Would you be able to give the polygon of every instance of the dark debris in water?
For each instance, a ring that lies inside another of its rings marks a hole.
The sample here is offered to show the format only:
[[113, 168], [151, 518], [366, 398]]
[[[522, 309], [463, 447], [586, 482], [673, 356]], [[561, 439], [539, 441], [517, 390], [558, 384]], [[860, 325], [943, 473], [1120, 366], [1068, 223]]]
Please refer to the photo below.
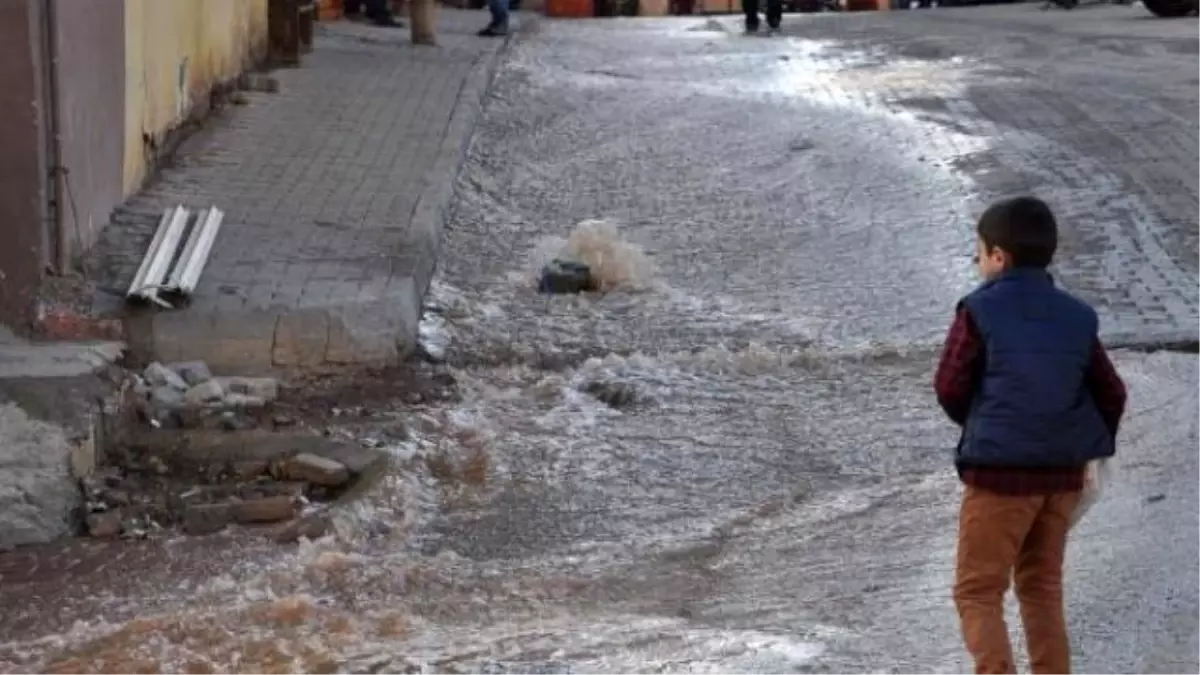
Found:
[[559, 259], [555, 259], [543, 268], [539, 284], [539, 292], [551, 294], [575, 294], [594, 291], [598, 288], [589, 266], [581, 262]]
[[628, 407], [639, 401], [640, 397], [635, 387], [630, 383], [600, 380], [587, 383], [582, 390], [612, 408], [619, 409]]
[[796, 152], [804, 151], [813, 149], [815, 145], [809, 138], [799, 137], [792, 140], [789, 146], [789, 150]]

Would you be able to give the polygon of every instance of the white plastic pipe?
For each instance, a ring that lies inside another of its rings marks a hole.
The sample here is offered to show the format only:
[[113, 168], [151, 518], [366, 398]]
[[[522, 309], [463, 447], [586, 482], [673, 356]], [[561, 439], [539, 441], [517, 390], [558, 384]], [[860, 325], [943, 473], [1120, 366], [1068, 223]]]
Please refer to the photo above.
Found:
[[223, 220], [223, 212], [214, 206], [199, 214], [177, 263], [172, 270], [167, 286], [173, 291], [190, 296], [194, 291], [208, 259]]
[[188, 211], [180, 205], [165, 211], [155, 235], [127, 293], [128, 298], [139, 297], [162, 304], [158, 297], [158, 290], [162, 288], [188, 219]]

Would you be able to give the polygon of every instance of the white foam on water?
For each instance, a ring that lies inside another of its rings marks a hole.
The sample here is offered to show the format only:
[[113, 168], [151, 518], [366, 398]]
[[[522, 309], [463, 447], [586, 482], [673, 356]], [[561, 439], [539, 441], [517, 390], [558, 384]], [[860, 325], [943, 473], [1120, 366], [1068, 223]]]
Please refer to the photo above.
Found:
[[[333, 533], [316, 541], [302, 540], [292, 552], [278, 554], [265, 563], [250, 561], [179, 591], [172, 612], [145, 615], [131, 622], [97, 620], [34, 644], [0, 646], [0, 662], [26, 664], [12, 669], [39, 670], [79, 652], [88, 664], [109, 663], [118, 647], [165, 670], [181, 670], [201, 661], [214, 671], [274, 667], [303, 671], [318, 657], [340, 663], [343, 671], [375, 667], [381, 659], [406, 653], [404, 664], [441, 669], [436, 664], [478, 651], [480, 643], [412, 648], [424, 639], [416, 627], [401, 636], [379, 638], [377, 626], [387, 604], [404, 613], [405, 597], [435, 579], [496, 579], [497, 588], [463, 602], [502, 602], [529, 594], [529, 586], [511, 583], [513, 567], [493, 569], [489, 564], [445, 557], [423, 559], [406, 548], [405, 537], [438, 514], [439, 502], [451, 490], [405, 468], [385, 478], [371, 496], [337, 512]], [[484, 456], [485, 484], [461, 488], [479, 498], [510, 479], [509, 461], [532, 453], [544, 453], [549, 462], [541, 467], [524, 462], [522, 478], [557, 480], [564, 469], [602, 477], [627, 460], [613, 450], [609, 437], [615, 430], [655, 428], [654, 413], [644, 417], [606, 405], [587, 392], [596, 383], [628, 385], [646, 405], [688, 406], [690, 397], [733, 378], [768, 378], [807, 366], [815, 350], [753, 344], [740, 348], [711, 347], [690, 352], [614, 354], [591, 358], [557, 372], [545, 372], [524, 363], [454, 372], [463, 400], [445, 407], [423, 406], [407, 414], [412, 437], [389, 448], [398, 464], [419, 466], [431, 458], [445, 458], [453, 471], [465, 472], [472, 458]], [[624, 650], [637, 641], [630, 632], [620, 638], [599, 629], [592, 647], [578, 639], [579, 617], [565, 621], [552, 641], [578, 669], [605, 671], [655, 662], [663, 672], [724, 672], [795, 669], [820, 657], [821, 644], [769, 635], [698, 632], [673, 623], [667, 634], [681, 646], [653, 655]], [[574, 570], [587, 575], [601, 574], [615, 561], [691, 545], [726, 514], [699, 514], [692, 521], [667, 524], [612, 544], [582, 545], [524, 562], [534, 580], [547, 569]], [[806, 517], [820, 520], [867, 508], [861, 496], [846, 496], [808, 504]], [[507, 646], [512, 658], [536, 651], [524, 635]], [[384, 541], [367, 536], [379, 520], [396, 530]], [[850, 358], [888, 356], [888, 348], [875, 345], [853, 353]], [[324, 627], [330, 621], [353, 625], [332, 642]], [[576, 651], [622, 652], [621, 660], [594, 660]], [[532, 630], [531, 618], [513, 615], [508, 630]], [[214, 648], [189, 645], [187, 635], [202, 635], [216, 642]], [[303, 616], [298, 625], [278, 626], [281, 615]], [[706, 443], [737, 445], [739, 441], [713, 436]], [[449, 305], [470, 312], [470, 302], [462, 297]], [[705, 425], [697, 439], [715, 432], [709, 421], [697, 419]], [[382, 588], [394, 595], [384, 606], [377, 598]], [[229, 626], [232, 634], [218, 638], [216, 625]], [[453, 297], [452, 288], [442, 287], [443, 297]], [[415, 569], [430, 577], [407, 577]]]
[[[791, 672], [817, 664], [825, 649], [824, 644], [799, 640], [791, 637], [748, 631], [693, 630], [682, 630], [677, 637], [678, 645], [650, 651], [640, 663], [629, 660], [605, 660], [595, 664], [604, 666], [600, 672], [614, 672], [618, 670], [637, 670], [670, 673], [732, 673]], [[663, 644], [670, 645], [673, 641], [669, 635]]]
[[[276, 556], [264, 566], [252, 561], [195, 585], [168, 614], [149, 614], [129, 623], [94, 622], [56, 640], [10, 647], [23, 650], [19, 669], [37, 671], [74, 655], [97, 668], [125, 649], [125, 665], [143, 661], [168, 672], [200, 664], [212, 671], [278, 668], [301, 673], [323, 659], [348, 672], [381, 666], [443, 670], [447, 658], [468, 665], [480, 650], [517, 663], [540, 650], [532, 634], [545, 630], [544, 644], [579, 671], [639, 670], [651, 663], [661, 672], [748, 672], [795, 670], [820, 660], [821, 643], [767, 634], [700, 631], [672, 621], [657, 625], [615, 622], [595, 627], [579, 616], [564, 618], [552, 627], [529, 615], [493, 619], [497, 643], [471, 629], [472, 641], [439, 642], [406, 606], [408, 595], [435, 583], [496, 584], [478, 592], [465, 590], [453, 602], [484, 611], [490, 606], [527, 598], [545, 569], [574, 570], [586, 575], [604, 574], [613, 561], [693, 544], [716, 514], [699, 514], [696, 523], [679, 523], [608, 545], [582, 546], [525, 562], [529, 569], [521, 573], [449, 555], [426, 560], [404, 550], [405, 528], [430, 517], [446, 487], [423, 484], [417, 476], [403, 473], [387, 477], [371, 496], [338, 513], [334, 534], [315, 541], [301, 541], [294, 551]], [[548, 373], [521, 364], [456, 373], [464, 399], [442, 409], [425, 406], [411, 413], [411, 439], [393, 449], [399, 461], [444, 457], [459, 470], [477, 452], [487, 457], [487, 486], [466, 488], [478, 493], [509, 480], [507, 465], [513, 455], [543, 451], [551, 461], [539, 471], [553, 481], [561, 464], [592, 475], [604, 476], [620, 458], [603, 449], [610, 433], [625, 424], [629, 413], [609, 407], [585, 392], [597, 381], [627, 383], [649, 400], [684, 406], [689, 391], [707, 388], [711, 377], [729, 372], [739, 377], [760, 377], [797, 365], [803, 355], [754, 345], [741, 350], [709, 349], [694, 353], [610, 355], [593, 358], [560, 372]], [[861, 500], [845, 499], [810, 505], [809, 515], [822, 518], [863, 508]], [[397, 528], [396, 540], [383, 550], [365, 534], [381, 519]], [[408, 617], [404, 635], [379, 636], [387, 607]], [[665, 647], [655, 652], [639, 652], [639, 633], [662, 631]], [[536, 467], [521, 477], [537, 479]], [[611, 652], [611, 659], [588, 656]]]

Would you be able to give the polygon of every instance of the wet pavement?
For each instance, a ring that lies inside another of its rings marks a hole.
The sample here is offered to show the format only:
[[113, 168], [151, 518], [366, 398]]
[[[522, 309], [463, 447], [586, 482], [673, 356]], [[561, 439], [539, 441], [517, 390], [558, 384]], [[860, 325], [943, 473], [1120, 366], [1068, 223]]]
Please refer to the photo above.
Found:
[[[449, 339], [447, 358], [461, 401], [404, 407], [414, 438], [396, 446], [397, 473], [344, 519], [337, 539], [281, 550], [235, 535], [119, 549], [135, 579], [101, 570], [111, 551], [59, 552], [77, 571], [40, 577], [29, 568], [54, 553], [1, 559], [2, 669], [368, 672], [957, 672], [966, 668], [950, 598], [957, 485], [948, 461], [956, 432], [938, 413], [928, 381], [954, 301], [971, 286], [972, 218], [989, 199], [1020, 189], [1044, 194], [1062, 214], [1065, 241], [1057, 273], [1063, 283], [1100, 307], [1108, 340], [1126, 347], [1115, 358], [1132, 391], [1114, 486], [1072, 537], [1068, 608], [1081, 672], [1195, 672], [1198, 640], [1197, 360], [1194, 354], [1141, 351], [1170, 342], [1196, 340], [1197, 292], [1195, 22], [1145, 22], [1133, 7], [1092, 10], [1077, 21], [1030, 7], [787, 18], [782, 36], [740, 37], [733, 18], [543, 22], [524, 31], [497, 80], [459, 185], [425, 337]], [[612, 291], [596, 297], [548, 298], [534, 292], [537, 264], [564, 244], [600, 265]], [[577, 222], [611, 218], [621, 229]]]

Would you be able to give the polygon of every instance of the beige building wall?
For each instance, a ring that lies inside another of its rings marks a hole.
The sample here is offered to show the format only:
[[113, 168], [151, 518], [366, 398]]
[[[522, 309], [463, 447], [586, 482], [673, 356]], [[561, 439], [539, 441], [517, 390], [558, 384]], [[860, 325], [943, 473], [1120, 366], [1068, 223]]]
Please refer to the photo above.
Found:
[[266, 52], [267, 44], [267, 0], [125, 0], [125, 117], [124, 190], [127, 195], [137, 189], [145, 178], [151, 156], [146, 137], [159, 141], [165, 133], [177, 127], [197, 102], [204, 101], [214, 85], [235, 77]]

